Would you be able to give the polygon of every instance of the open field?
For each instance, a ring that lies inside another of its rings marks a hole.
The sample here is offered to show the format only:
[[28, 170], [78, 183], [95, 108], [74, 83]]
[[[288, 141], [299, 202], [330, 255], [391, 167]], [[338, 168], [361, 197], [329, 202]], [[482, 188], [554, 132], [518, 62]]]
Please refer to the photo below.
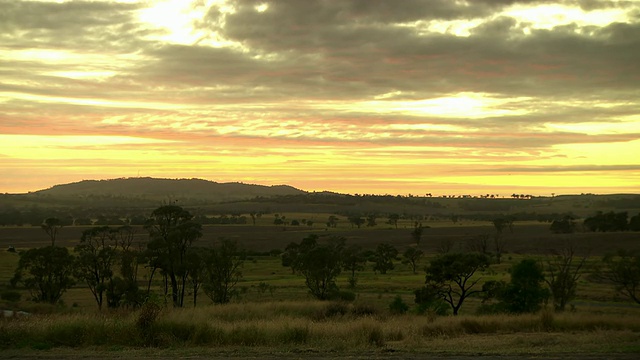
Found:
[[[343, 219], [337, 228], [326, 228], [325, 224], [319, 222], [310, 227], [304, 226], [277, 226], [270, 223], [273, 219], [264, 219], [256, 225], [203, 225], [203, 237], [197, 242], [201, 246], [210, 245], [222, 238], [235, 240], [247, 250], [258, 252], [267, 252], [274, 249], [282, 249], [291, 242], [297, 242], [310, 234], [317, 234], [321, 236], [340, 236], [346, 238], [348, 244], [357, 244], [366, 249], [374, 248], [381, 243], [389, 243], [402, 250], [412, 244], [411, 234], [413, 221], [400, 221], [397, 228], [387, 224], [380, 224], [374, 227], [353, 228]], [[618, 248], [631, 249], [640, 249], [640, 232], [577, 232], [573, 234], [554, 234], [550, 232], [548, 223], [532, 222], [514, 222], [513, 232], [505, 231], [504, 236], [508, 238], [507, 252], [519, 254], [546, 254], [559, 250], [569, 241], [582, 253], [599, 256]], [[427, 253], [434, 253], [441, 249], [443, 245], [450, 244], [455, 249], [463, 248], [470, 239], [479, 234], [488, 234], [492, 236], [496, 231], [490, 222], [474, 221], [465, 221], [454, 224], [450, 221], [422, 221], [424, 227], [421, 248]], [[6, 249], [10, 246], [23, 249], [49, 245], [50, 240], [40, 227], [0, 227], [0, 249]], [[58, 236], [57, 245], [71, 247], [77, 245], [83, 231], [92, 227], [71, 226], [62, 228]], [[146, 242], [149, 236], [142, 227], [136, 227], [139, 241]], [[304, 215], [299, 214], [301, 220]]]

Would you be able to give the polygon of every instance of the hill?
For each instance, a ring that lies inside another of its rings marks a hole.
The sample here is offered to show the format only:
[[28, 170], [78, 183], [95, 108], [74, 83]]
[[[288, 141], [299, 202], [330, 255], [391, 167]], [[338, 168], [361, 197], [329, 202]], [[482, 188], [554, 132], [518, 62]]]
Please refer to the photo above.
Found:
[[1, 195], [4, 205], [23, 207], [34, 206], [55, 207], [77, 206], [86, 207], [141, 207], [156, 206], [161, 203], [177, 202], [185, 206], [218, 203], [230, 201], [237, 201], [260, 197], [268, 198], [278, 196], [287, 196], [305, 194], [305, 191], [286, 185], [269, 186], [239, 183], [221, 183], [200, 179], [166, 179], [145, 177], [147, 178], [123, 178], [107, 180], [85, 180], [73, 183], [56, 185], [50, 188], [24, 194], [17, 194]]
[[36, 194], [65, 197], [69, 196], [110, 195], [117, 197], [137, 197], [184, 198], [205, 199], [209, 201], [221, 201], [237, 199], [246, 199], [258, 196], [298, 195], [306, 192], [287, 185], [268, 186], [239, 183], [221, 183], [200, 179], [167, 179], [146, 177], [144, 178], [125, 178], [106, 180], [85, 180], [78, 182], [53, 186], [48, 189], [37, 191]]

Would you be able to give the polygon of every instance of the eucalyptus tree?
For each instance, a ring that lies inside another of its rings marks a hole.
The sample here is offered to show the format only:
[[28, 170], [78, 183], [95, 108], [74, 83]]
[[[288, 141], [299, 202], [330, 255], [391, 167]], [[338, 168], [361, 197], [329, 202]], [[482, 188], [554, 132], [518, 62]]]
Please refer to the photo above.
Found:
[[86, 283], [94, 297], [99, 309], [102, 309], [104, 294], [113, 278], [113, 268], [116, 262], [117, 254], [115, 244], [114, 230], [107, 226], [103, 226], [85, 230], [82, 234], [80, 242], [75, 248], [75, 252], [78, 257], [76, 269], [76, 274], [77, 278], [82, 280]]
[[174, 307], [182, 307], [184, 303], [185, 291], [189, 273], [189, 268], [187, 258], [187, 253], [195, 241], [202, 237], [202, 229], [200, 224], [193, 221], [193, 216], [181, 207], [176, 205], [165, 205], [154, 210], [145, 226], [149, 233], [149, 241], [147, 247], [149, 259], [152, 266], [164, 272], [170, 282], [172, 299]]
[[37, 302], [45, 302], [53, 304], [57, 303], [65, 292], [75, 284], [75, 280], [73, 274], [75, 263], [75, 257], [69, 252], [67, 248], [54, 246], [33, 248], [21, 253], [19, 263], [11, 282], [14, 286], [18, 283], [22, 283], [30, 292], [33, 300]]
[[486, 255], [477, 253], [447, 253], [438, 256], [432, 260], [426, 270], [425, 286], [428, 291], [435, 294], [450, 305], [454, 315], [458, 315], [459, 311], [465, 300], [472, 295], [483, 291], [473, 289], [478, 283], [480, 278], [473, 278], [476, 272], [485, 270], [490, 264], [488, 257]]

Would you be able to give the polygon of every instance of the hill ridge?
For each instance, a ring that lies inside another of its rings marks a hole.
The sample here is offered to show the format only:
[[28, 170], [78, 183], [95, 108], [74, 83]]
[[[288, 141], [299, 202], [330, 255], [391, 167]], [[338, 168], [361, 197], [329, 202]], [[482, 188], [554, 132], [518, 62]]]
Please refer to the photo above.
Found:
[[222, 201], [248, 199], [258, 196], [270, 197], [271, 196], [304, 194], [308, 192], [289, 185], [270, 185], [248, 184], [241, 182], [228, 182], [224, 183], [198, 178], [175, 178], [135, 177], [131, 178], [120, 178], [97, 180], [84, 180], [63, 184], [58, 184], [46, 189], [36, 191], [31, 194], [57, 197], [96, 196], [141, 197], [159, 197], [176, 196], [182, 198], [192, 198], [213, 201]]

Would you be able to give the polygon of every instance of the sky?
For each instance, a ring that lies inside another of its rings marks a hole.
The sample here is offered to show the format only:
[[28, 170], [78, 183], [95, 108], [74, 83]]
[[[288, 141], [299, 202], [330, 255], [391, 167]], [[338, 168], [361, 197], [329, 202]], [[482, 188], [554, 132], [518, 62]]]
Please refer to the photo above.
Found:
[[45, 1], [0, 0], [0, 193], [22, 193], [80, 180], [131, 177], [200, 178], [220, 182], [240, 182], [266, 185], [287, 184], [305, 190], [368, 194], [493, 194], [505, 196], [515, 193], [539, 195], [586, 193], [640, 193], [640, 1], [576, 0], [431, 0], [217, 1], [213, 0]]

